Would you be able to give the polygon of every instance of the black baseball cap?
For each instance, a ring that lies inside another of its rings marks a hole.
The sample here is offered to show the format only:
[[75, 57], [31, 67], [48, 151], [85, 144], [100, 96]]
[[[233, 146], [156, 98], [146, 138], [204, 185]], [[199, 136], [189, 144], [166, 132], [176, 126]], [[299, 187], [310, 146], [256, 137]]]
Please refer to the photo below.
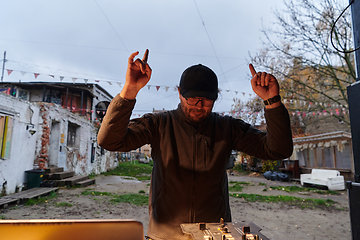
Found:
[[218, 80], [216, 74], [209, 68], [201, 64], [197, 64], [199, 65], [194, 65], [187, 68], [182, 74], [179, 85], [180, 89], [180, 93], [184, 98], [195, 97], [204, 97], [212, 100], [216, 100], [218, 96]]

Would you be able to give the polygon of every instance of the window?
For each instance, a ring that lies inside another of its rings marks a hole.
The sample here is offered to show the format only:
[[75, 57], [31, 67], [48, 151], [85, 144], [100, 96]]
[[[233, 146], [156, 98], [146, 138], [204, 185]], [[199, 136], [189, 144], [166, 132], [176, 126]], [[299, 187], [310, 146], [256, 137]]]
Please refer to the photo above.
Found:
[[29, 98], [29, 92], [26, 90], [18, 89], [18, 98], [24, 100], [28, 100]]
[[316, 167], [323, 167], [323, 149], [319, 147], [317, 148], [315, 148], [316, 160]]
[[325, 163], [325, 167], [328, 168], [332, 168], [336, 167], [334, 165], [334, 154], [333, 147], [329, 147], [331, 148], [324, 148], [324, 153]]
[[315, 167], [315, 155], [314, 151], [315, 153], [314, 149], [308, 149], [309, 157], [309, 166], [311, 167]]
[[351, 156], [351, 152], [352, 150], [349, 144], [345, 145], [343, 151], [338, 151], [338, 149], [335, 150], [336, 154], [336, 168], [341, 169], [351, 169], [351, 160], [352, 162]]
[[80, 130], [80, 126], [76, 124], [69, 122], [68, 125], [67, 146], [70, 147], [79, 147]]
[[12, 133], [13, 119], [12, 117], [8, 116], [1, 116], [0, 114], [0, 158], [3, 159], [8, 159], [10, 156], [10, 146]]

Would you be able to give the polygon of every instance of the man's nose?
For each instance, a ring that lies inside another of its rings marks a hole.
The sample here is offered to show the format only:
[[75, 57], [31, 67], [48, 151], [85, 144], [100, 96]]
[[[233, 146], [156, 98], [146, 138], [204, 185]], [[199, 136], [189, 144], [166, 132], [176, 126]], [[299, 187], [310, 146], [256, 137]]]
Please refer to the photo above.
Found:
[[[200, 108], [204, 106], [203, 99], [198, 99], [198, 100], [195, 105], [196, 107], [200, 107]], [[201, 101], [201, 105], [200, 103]]]

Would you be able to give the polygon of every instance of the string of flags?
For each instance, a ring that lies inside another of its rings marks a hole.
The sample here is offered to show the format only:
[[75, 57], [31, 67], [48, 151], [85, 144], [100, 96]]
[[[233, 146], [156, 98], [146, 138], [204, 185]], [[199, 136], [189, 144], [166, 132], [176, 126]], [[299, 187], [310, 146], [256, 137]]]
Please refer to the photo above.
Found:
[[[6, 69], [6, 70], [9, 76], [11, 74], [15, 71], [16, 72], [20, 72], [23, 77], [27, 74], [32, 74], [36, 80], [40, 75], [42, 75], [53, 78], [53, 79], [57, 78], [58, 79], [62, 82], [65, 78], [69, 79], [69, 78], [73, 81], [74, 85], [77, 81], [82, 81], [86, 84], [90, 81], [95, 83], [104, 82], [108, 83], [109, 85], [118, 84], [120, 88], [122, 88], [123, 82], [121, 82], [113, 80], [93, 79], [84, 78], [70, 77], [59, 75], [46, 74], [38, 73], [31, 72], [21, 71], [10, 69]], [[169, 89], [170, 89], [174, 91], [177, 91], [177, 87], [164, 86], [158, 85], [152, 85], [148, 84], [147, 86], [148, 90], [153, 89], [155, 88], [158, 92], [160, 89], [164, 89], [167, 93]], [[248, 93], [230, 90], [220, 90], [221, 93], [222, 91], [229, 92], [233, 92], [237, 95], [238, 94], [242, 94], [243, 96], [247, 96], [251, 97], [256, 95], [253, 93]]]
[[[314, 107], [318, 106], [324, 110], [310, 111], [304, 111], [296, 110], [292, 111], [289, 109], [290, 114], [293, 116], [297, 115], [303, 117], [319, 115], [320, 116], [335, 115], [345, 114], [343, 115], [349, 114], [348, 106], [347, 104], [343, 105], [335, 103], [331, 103], [312, 102], [304, 100], [290, 99], [283, 99], [283, 103], [291, 108], [298, 108], [307, 106]], [[10, 75], [14, 72], [20, 72], [23, 77], [27, 74], [32, 74], [36, 80], [40, 75], [45, 75], [54, 79], [57, 78], [62, 81], [66, 78], [71, 78], [71, 79], [75, 85], [75, 81], [83, 80], [86, 85], [89, 81], [93, 81], [96, 83], [103, 82], [107, 82], [109, 85], [118, 84], [121, 89], [123, 83], [114, 80], [92, 79], [84, 78], [70, 77], [59, 75], [47, 74], [21, 71], [10, 69], [6, 69], [8, 75]], [[224, 112], [219, 112], [220, 115], [228, 115], [238, 117], [243, 114], [258, 114], [258, 112], [244, 111], [226, 111]], [[148, 84], [147, 86], [148, 90], [153, 89], [159, 90], [164, 89], [167, 93], [170, 89], [177, 92], [177, 87], [164, 86], [158, 85], [152, 85]], [[257, 95], [254, 93], [248, 93], [230, 90], [220, 90], [220, 92], [234, 92], [236, 95], [240, 93], [244, 96], [252, 97]], [[75, 112], [78, 111], [88, 111], [85, 109], [70, 109]], [[132, 114], [136, 117], [141, 117], [141, 114]]]

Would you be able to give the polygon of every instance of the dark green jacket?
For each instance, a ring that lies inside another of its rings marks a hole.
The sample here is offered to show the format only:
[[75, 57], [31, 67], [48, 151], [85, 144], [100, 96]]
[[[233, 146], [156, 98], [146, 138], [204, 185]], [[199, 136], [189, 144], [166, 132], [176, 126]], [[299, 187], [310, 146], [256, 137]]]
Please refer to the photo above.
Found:
[[265, 111], [267, 126], [267, 132], [259, 131], [241, 120], [226, 116], [221, 116], [212, 112], [205, 121], [198, 125], [193, 125], [184, 115], [179, 107], [175, 110], [152, 114], [147, 114], [140, 118], [134, 119], [129, 121], [135, 102], [123, 99], [118, 95], [112, 101], [103, 120], [98, 136], [98, 143], [104, 148], [111, 151], [121, 151], [125, 152], [136, 149], [145, 144], [151, 144], [152, 149], [151, 154], [154, 164], [151, 183], [149, 201], [149, 215], [148, 236], [154, 239], [188, 239], [182, 234], [180, 223], [211, 222], [219, 222], [221, 217], [227, 222], [231, 222], [226, 166], [232, 150], [237, 150], [262, 159], [277, 160], [289, 157], [293, 150], [292, 137], [288, 112], [284, 106], [279, 107]]

